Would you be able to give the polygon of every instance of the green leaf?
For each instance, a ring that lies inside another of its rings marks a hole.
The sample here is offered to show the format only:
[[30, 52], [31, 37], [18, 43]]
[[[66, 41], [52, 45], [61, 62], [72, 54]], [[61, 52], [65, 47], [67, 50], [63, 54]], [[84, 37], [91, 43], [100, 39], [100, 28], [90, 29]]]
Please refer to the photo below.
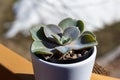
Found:
[[78, 27], [81, 33], [84, 31], [84, 23], [80, 20], [75, 20], [71, 18], [67, 18], [63, 20], [59, 23], [59, 26], [64, 30], [69, 27], [76, 26], [74, 27]]
[[[40, 54], [47, 55], [54, 54], [50, 51], [54, 48], [51, 47], [52, 44], [49, 43], [44, 41], [34, 41], [32, 44], [32, 45], [31, 49], [33, 53]], [[45, 47], [48, 46], [48, 45], [50, 44], [50, 46], [49, 47]], [[54, 44], [53, 43], [53, 45], [54, 45]]]
[[67, 38], [70, 38], [71, 42], [72, 41], [76, 39], [80, 36], [80, 32], [78, 28], [76, 27], [69, 27], [65, 29], [63, 33], [63, 36]]
[[68, 47], [64, 46], [61, 46], [54, 48], [63, 54], [67, 54], [70, 50]]
[[70, 38], [68, 38], [64, 36], [61, 36], [63, 37], [59, 40], [61, 41], [63, 45], [67, 43], [71, 42]]
[[80, 20], [79, 19], [76, 23], [76, 25], [79, 29], [81, 33], [84, 31], [84, 23]]
[[77, 50], [90, 47], [96, 46], [98, 44], [96, 40], [93, 36], [86, 34], [88, 35], [84, 35], [80, 37], [76, 40], [75, 41], [74, 40], [71, 44], [65, 45], [71, 49]]
[[94, 37], [95, 38], [96, 38], [95, 34], [89, 31], [85, 31], [85, 33], [84, 31], [82, 35], [87, 35], [88, 34]]
[[[41, 30], [42, 26], [41, 25], [37, 25], [39, 26], [36, 26], [30, 29], [30, 33], [31, 33], [33, 39], [36, 40], [40, 40], [37, 34], [38, 31]], [[40, 31], [39, 34], [43, 34], [44, 33]]]
[[64, 30], [69, 27], [75, 26], [76, 24], [76, 20], [74, 20], [71, 18], [67, 18], [63, 20], [58, 24], [63, 30]]
[[92, 42], [96, 42], [96, 39], [92, 36], [89, 34], [85, 34], [87, 35], [82, 35], [81, 38], [81, 43], [84, 44], [91, 43]]
[[34, 27], [30, 30], [33, 40], [39, 41], [37, 40], [48, 41], [48, 40], [45, 36], [43, 29], [45, 26], [41, 25], [38, 25]]
[[51, 40], [54, 41], [56, 40], [57, 37], [57, 40], [60, 40], [61, 35], [62, 37], [62, 32], [61, 28], [55, 25], [51, 25], [53, 24], [49, 25], [48, 24], [45, 28], [44, 26], [44, 32], [46, 37]]
[[55, 40], [55, 42], [61, 45], [63, 45], [63, 44], [60, 38], [57, 37], [59, 36], [53, 35], [52, 36]]

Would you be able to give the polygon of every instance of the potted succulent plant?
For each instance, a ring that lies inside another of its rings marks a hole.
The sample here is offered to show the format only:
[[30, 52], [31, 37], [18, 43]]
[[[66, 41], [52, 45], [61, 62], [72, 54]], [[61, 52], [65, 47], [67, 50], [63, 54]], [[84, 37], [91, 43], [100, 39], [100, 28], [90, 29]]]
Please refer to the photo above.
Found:
[[95, 35], [92, 32], [88, 31], [84, 31], [84, 25], [82, 21], [80, 20], [75, 20], [71, 18], [67, 18], [63, 20], [57, 25], [51, 24], [47, 25], [43, 25], [37, 26], [31, 29], [32, 38], [34, 39], [34, 40], [31, 46], [31, 53], [34, 71], [36, 80], [90, 80], [90, 78], [92, 71], [96, 55], [96, 45], [99, 43], [97, 43]]

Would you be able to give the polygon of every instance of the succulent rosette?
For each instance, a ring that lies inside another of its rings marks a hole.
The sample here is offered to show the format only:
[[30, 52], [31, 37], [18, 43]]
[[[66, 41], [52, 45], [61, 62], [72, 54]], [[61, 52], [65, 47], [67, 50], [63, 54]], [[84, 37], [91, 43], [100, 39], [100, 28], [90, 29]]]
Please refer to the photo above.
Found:
[[33, 41], [31, 49], [33, 53], [45, 55], [49, 55], [54, 54], [55, 51], [58, 51], [63, 54], [67, 54], [69, 51], [74, 50], [80, 50], [86, 48], [92, 47], [97, 45], [99, 43], [97, 43], [95, 35], [92, 32], [88, 31], [84, 31], [84, 23], [80, 20], [75, 20], [71, 18], [67, 18], [63, 20], [57, 25], [52, 24], [46, 25], [40, 25], [32, 28], [30, 32], [31, 32], [32, 36], [33, 40], [34, 38], [34, 43]]

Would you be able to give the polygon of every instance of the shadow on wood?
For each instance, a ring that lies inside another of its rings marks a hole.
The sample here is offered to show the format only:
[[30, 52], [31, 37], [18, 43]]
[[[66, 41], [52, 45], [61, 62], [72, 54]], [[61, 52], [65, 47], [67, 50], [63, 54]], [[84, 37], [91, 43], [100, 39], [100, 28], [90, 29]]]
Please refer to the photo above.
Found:
[[15, 74], [10, 71], [6, 68], [0, 64], [0, 80], [35, 80], [34, 77], [34, 75], [30, 74], [20, 74], [22, 73], [18, 74], [20, 73]]

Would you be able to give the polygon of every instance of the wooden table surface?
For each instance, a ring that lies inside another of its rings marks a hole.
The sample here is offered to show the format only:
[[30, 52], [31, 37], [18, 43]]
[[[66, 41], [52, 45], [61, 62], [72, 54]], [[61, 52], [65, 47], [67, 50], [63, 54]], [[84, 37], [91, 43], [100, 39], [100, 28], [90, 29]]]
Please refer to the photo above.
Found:
[[[10, 50], [1, 44], [0, 45], [0, 80], [35, 80], [34, 77], [33, 69], [32, 67], [32, 63], [27, 60], [24, 58], [20, 56], [16, 53]], [[120, 80], [120, 79], [112, 78], [113, 77], [108, 77], [109, 74], [108, 73], [107, 71], [96, 63], [95, 63], [92, 75], [91, 76], [91, 80]], [[107, 75], [106, 77], [105, 75], [106, 75]]]

